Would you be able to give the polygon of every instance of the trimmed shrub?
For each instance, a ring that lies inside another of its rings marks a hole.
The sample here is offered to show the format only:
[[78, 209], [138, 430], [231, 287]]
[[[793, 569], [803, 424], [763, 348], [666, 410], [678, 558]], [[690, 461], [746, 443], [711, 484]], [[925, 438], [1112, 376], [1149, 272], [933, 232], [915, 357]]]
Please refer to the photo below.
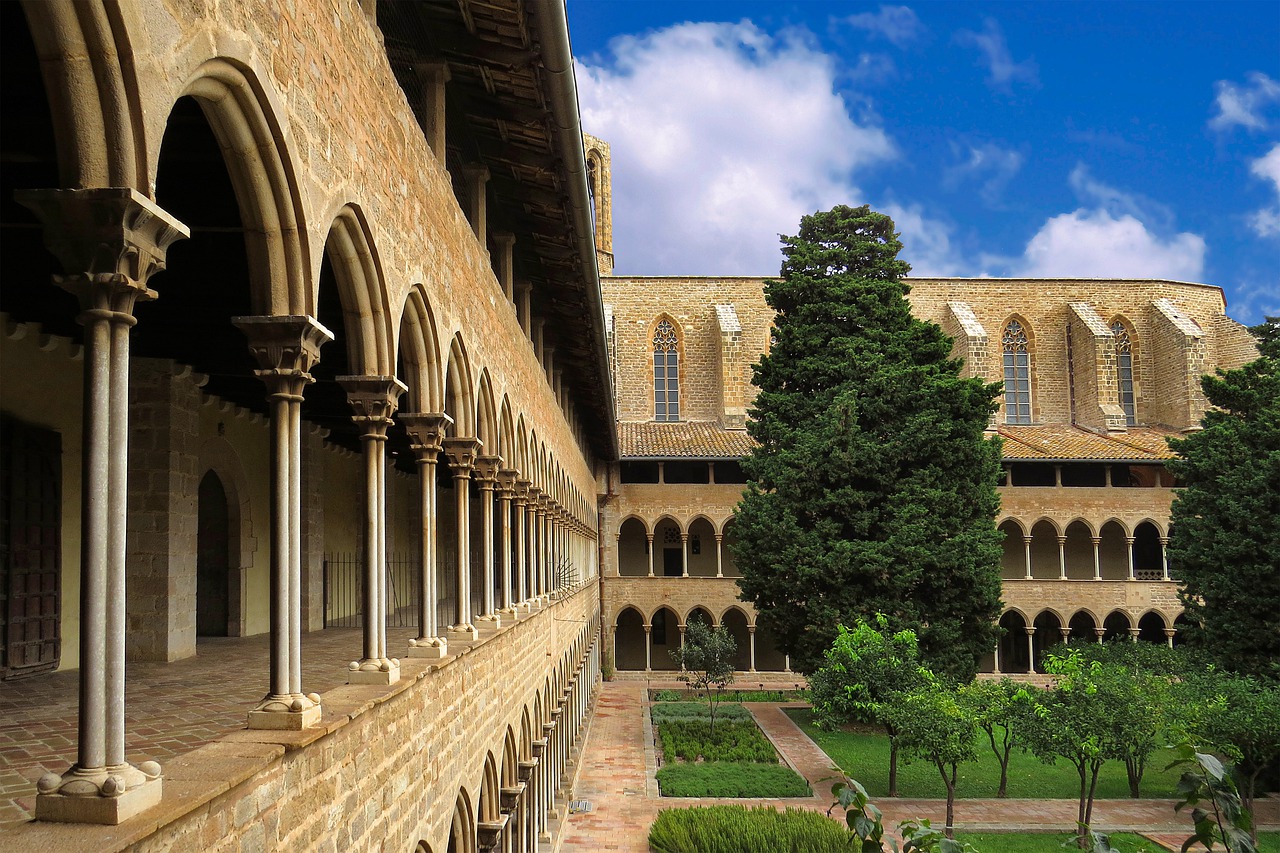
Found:
[[689, 762], [702, 761], [731, 761], [773, 763], [777, 762], [777, 755], [772, 745], [752, 720], [740, 721], [725, 721], [716, 725], [713, 734], [709, 722], [698, 719], [674, 719], [657, 722], [657, 727], [665, 764], [669, 764], [679, 759]]
[[[650, 711], [652, 720], [657, 723], [672, 719], [700, 719], [705, 720], [709, 718], [708, 708], [705, 703], [693, 702], [668, 702], [651, 706]], [[740, 705], [729, 703], [718, 706], [716, 713], [717, 722], [722, 721], [751, 720], [752, 716], [749, 710]]]
[[713, 806], [685, 809], [665, 809], [659, 812], [650, 830], [649, 842], [652, 853], [741, 853], [745, 851], [769, 851], [773, 853], [848, 853], [861, 850], [861, 845], [856, 836], [820, 813], [789, 808], [782, 813], [768, 807]]
[[[710, 761], [696, 764], [670, 764], [657, 771], [656, 777], [662, 797], [720, 797], [743, 798], [793, 797], [810, 796], [812, 792], [804, 779], [788, 767], [777, 764], [758, 764]], [[740, 847], [736, 850], [774, 850], [770, 847]]]
[[652, 691], [651, 696], [652, 701], [659, 702], [678, 702], [686, 698], [681, 691], [669, 689]]

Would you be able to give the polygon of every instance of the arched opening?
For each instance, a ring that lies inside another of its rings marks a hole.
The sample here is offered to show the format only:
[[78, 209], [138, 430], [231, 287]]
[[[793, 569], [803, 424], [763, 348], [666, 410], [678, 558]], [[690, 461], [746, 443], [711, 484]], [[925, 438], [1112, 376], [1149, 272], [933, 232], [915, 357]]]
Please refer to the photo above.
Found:
[[1172, 646], [1175, 648], [1181, 647], [1186, 641], [1186, 631], [1192, 623], [1184, 613], [1180, 613], [1174, 620], [1173, 625], [1175, 632], [1172, 639]]
[[645, 652], [646, 638], [644, 628], [644, 618], [635, 608], [627, 607], [620, 612], [617, 618], [614, 631], [614, 656], [616, 670], [641, 671], [646, 669]]
[[715, 577], [717, 573], [717, 558], [714, 526], [706, 519], [699, 517], [690, 524], [688, 538], [688, 547], [689, 575], [700, 577]]
[[226, 491], [216, 473], [210, 470], [202, 478], [198, 487], [197, 516], [197, 549], [196, 632], [198, 636], [227, 636], [231, 613], [230, 566], [231, 559], [230, 516]]
[[999, 668], [1001, 672], [1010, 673], [1031, 672], [1030, 648], [1027, 641], [1026, 622], [1023, 616], [1016, 611], [1007, 611], [1000, 619], [999, 626], [1002, 630], [999, 642]]
[[620, 527], [618, 541], [618, 571], [620, 576], [629, 577], [638, 577], [647, 576], [649, 569], [649, 545], [644, 524], [640, 519], [632, 517], [625, 520]]
[[669, 608], [663, 607], [656, 611], [651, 620], [650, 641], [651, 649], [650, 668], [654, 670], [671, 671], [679, 669], [669, 653], [679, 648], [680, 642], [679, 619], [676, 613]]
[[1139, 630], [1138, 639], [1144, 641], [1156, 644], [1166, 644], [1167, 640], [1165, 632], [1165, 620], [1160, 614], [1154, 611], [1148, 611], [1139, 619], [1138, 626]]
[[448, 853], [477, 853], [476, 832], [471, 809], [466, 799], [465, 794], [460, 792], [455, 803], [455, 809], [450, 824], [450, 831], [447, 849]]
[[697, 606], [691, 610], [686, 618], [685, 623], [687, 625], [696, 621], [700, 621], [709, 627], [713, 627], [717, 624], [709, 610], [702, 606]]
[[1132, 623], [1128, 615], [1120, 611], [1113, 611], [1104, 620], [1103, 642], [1122, 641], [1127, 641], [1131, 639], [1130, 627]]
[[750, 635], [747, 618], [743, 612], [736, 608], [729, 608], [722, 616], [721, 623], [733, 638], [736, 645], [736, 649], [734, 657], [734, 669], [741, 672], [748, 671], [751, 667]]
[[1054, 579], [1060, 576], [1058, 540], [1058, 531], [1050, 521], [1042, 519], [1032, 527], [1031, 560], [1033, 579]]
[[761, 671], [784, 671], [788, 668], [786, 656], [778, 646], [776, 638], [772, 632], [757, 624], [755, 638], [756, 656], [756, 670]]
[[1095, 619], [1089, 612], [1081, 610], [1076, 612], [1069, 621], [1070, 641], [1075, 644], [1096, 642], [1098, 638], [1096, 632], [1097, 624]]
[[1125, 530], [1119, 522], [1113, 519], [1105, 523], [1100, 530], [1099, 559], [1102, 578], [1106, 580], [1125, 580], [1128, 576], [1128, 554]]
[[1074, 580], [1085, 580], [1094, 578], [1092, 534], [1088, 526], [1082, 520], [1074, 520], [1066, 529], [1066, 542], [1064, 548], [1067, 578]]
[[1137, 580], [1160, 580], [1164, 577], [1163, 566], [1163, 555], [1158, 528], [1151, 521], [1144, 521], [1135, 527], [1133, 549], [1134, 575]]
[[1019, 523], [1012, 519], [1007, 519], [999, 525], [998, 530], [1004, 534], [1001, 562], [1001, 577], [1005, 580], [1023, 579], [1026, 575], [1026, 560], [1023, 529]]
[[734, 521], [731, 519], [726, 521], [722, 529], [722, 540], [720, 544], [720, 557], [723, 576], [728, 577], [740, 577], [741, 573], [738, 569], [733, 554], [733, 546], [737, 540], [737, 536]]
[[679, 525], [670, 518], [664, 518], [656, 524], [654, 537], [655, 559], [655, 574], [668, 577], [681, 577], [684, 573], [684, 546]]
[[1043, 671], [1042, 664], [1044, 653], [1063, 642], [1061, 619], [1051, 611], [1046, 610], [1041, 612], [1034, 618], [1033, 650], [1037, 670]]

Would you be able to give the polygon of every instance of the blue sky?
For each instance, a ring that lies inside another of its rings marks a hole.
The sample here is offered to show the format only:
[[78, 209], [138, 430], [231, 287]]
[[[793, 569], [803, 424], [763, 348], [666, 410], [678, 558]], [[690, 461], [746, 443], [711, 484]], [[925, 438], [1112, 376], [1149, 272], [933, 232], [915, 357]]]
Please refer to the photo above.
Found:
[[779, 233], [794, 233], [800, 215], [840, 203], [868, 204], [895, 217], [914, 274], [1168, 278], [1219, 284], [1226, 291], [1229, 315], [1251, 324], [1280, 311], [1280, 2], [1009, 3], [667, 2], [663, 0], [567, 0], [584, 129], [612, 144], [615, 250], [618, 274], [777, 274]]

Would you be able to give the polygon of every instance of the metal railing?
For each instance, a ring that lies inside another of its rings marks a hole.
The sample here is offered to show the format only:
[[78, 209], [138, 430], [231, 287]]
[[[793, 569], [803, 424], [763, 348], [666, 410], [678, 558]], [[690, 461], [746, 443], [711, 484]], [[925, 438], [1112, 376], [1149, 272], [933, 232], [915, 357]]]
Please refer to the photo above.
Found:
[[[362, 553], [331, 553], [324, 555], [323, 574], [325, 627], [361, 627], [363, 618], [363, 596], [364, 558]], [[420, 588], [418, 558], [416, 554], [395, 553], [387, 555], [387, 627], [416, 627]], [[455, 564], [456, 554], [451, 550], [443, 549], [437, 556], [437, 613], [440, 626], [448, 625], [454, 616], [457, 585]]]

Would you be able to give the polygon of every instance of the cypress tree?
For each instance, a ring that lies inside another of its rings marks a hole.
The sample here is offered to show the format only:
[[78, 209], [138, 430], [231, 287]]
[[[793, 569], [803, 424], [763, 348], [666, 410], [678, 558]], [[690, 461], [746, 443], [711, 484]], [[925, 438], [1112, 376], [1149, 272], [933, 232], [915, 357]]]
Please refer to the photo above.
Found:
[[890, 630], [916, 630], [926, 664], [937, 673], [965, 682], [976, 673], [979, 658], [994, 647], [1000, 603], [1000, 534], [993, 524], [998, 505], [999, 442], [983, 438], [998, 387], [961, 375], [962, 361], [952, 358], [952, 341], [937, 325], [914, 318], [906, 298], [908, 265], [896, 257], [901, 247], [891, 219], [868, 208], [839, 207], [802, 218], [798, 237], [784, 237], [782, 277], [766, 284], [766, 299], [776, 313], [772, 345], [753, 369], [758, 392], [747, 429], [758, 445], [743, 464], [750, 481], [735, 514], [741, 598], [756, 605], [759, 624], [771, 631], [800, 672], [816, 670], [839, 625], [886, 614]]

